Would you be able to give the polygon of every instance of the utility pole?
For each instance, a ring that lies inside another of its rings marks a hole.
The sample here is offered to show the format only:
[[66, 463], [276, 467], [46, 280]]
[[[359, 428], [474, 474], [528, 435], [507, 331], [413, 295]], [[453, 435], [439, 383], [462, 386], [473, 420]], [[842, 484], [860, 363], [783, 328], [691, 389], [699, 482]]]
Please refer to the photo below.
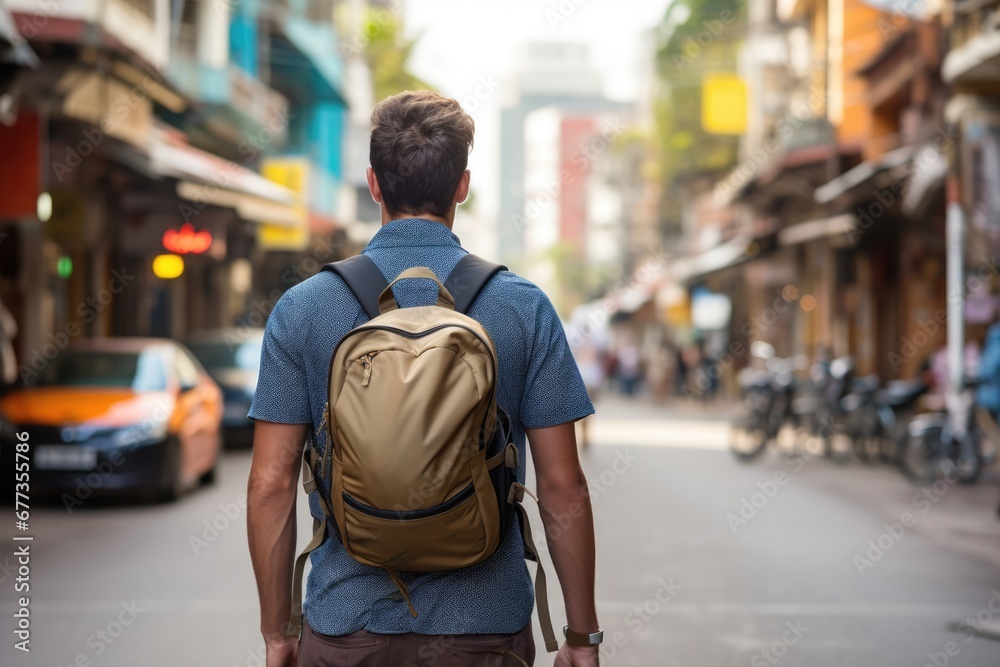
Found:
[[951, 151], [951, 167], [947, 183], [946, 237], [947, 315], [947, 354], [949, 375], [946, 402], [953, 431], [958, 436], [964, 435], [965, 423], [958, 413], [959, 399], [964, 387], [965, 362], [964, 357], [964, 307], [965, 301], [964, 282], [964, 212], [962, 208], [958, 175], [959, 171], [957, 148], [953, 145]]

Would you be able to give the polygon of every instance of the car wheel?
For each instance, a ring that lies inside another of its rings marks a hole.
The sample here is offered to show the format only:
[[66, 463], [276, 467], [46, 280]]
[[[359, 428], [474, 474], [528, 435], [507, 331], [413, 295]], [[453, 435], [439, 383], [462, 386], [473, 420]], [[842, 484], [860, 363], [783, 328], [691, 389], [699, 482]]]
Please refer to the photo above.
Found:
[[217, 481], [221, 450], [217, 450], [216, 458], [213, 462], [211, 467], [199, 477], [199, 484], [202, 486], [211, 486]]
[[211, 486], [216, 482], [217, 478], [217, 465], [213, 465], [213, 467], [204, 473], [199, 477], [199, 484], [202, 486]]
[[175, 437], [171, 437], [165, 442], [164, 466], [164, 476], [160, 487], [155, 494], [155, 498], [158, 502], [167, 503], [176, 501], [183, 493], [184, 489], [181, 478], [181, 452], [180, 443]]

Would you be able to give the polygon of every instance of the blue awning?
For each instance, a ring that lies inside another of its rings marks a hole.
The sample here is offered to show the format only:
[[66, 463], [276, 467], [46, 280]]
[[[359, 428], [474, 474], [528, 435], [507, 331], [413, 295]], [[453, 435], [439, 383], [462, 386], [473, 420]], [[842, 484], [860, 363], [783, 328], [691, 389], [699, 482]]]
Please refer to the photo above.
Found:
[[272, 22], [277, 30], [271, 33], [270, 42], [271, 85], [287, 97], [297, 102], [334, 102], [346, 106], [346, 95], [344, 91], [344, 63], [338, 48], [336, 36], [328, 26], [314, 24], [298, 16], [288, 16]]

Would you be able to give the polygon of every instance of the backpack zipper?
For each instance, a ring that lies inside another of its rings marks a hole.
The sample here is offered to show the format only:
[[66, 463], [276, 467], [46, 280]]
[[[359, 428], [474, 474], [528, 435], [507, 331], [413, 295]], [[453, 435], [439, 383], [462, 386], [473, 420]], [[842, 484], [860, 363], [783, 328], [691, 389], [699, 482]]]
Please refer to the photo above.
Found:
[[397, 511], [379, 509], [363, 503], [343, 492], [342, 496], [345, 504], [355, 510], [376, 518], [403, 521], [407, 521], [427, 518], [441, 514], [453, 509], [467, 500], [476, 492], [474, 482], [470, 482], [467, 486], [455, 495], [441, 503], [431, 507], [413, 510], [401, 510]]
[[[333, 362], [340, 347], [348, 338], [365, 330], [384, 330], [412, 339], [417, 339], [447, 328], [452, 327], [463, 329], [474, 335], [481, 343], [488, 352], [494, 368], [494, 402], [496, 389], [496, 377], [499, 373], [498, 361], [491, 347], [481, 335], [470, 327], [458, 324], [442, 324], [420, 332], [413, 333], [394, 327], [383, 325], [362, 325], [350, 331], [344, 335], [335, 347], [330, 362], [328, 373], [328, 379], [332, 372]], [[487, 437], [485, 433], [480, 434], [480, 449], [485, 449]], [[481, 425], [481, 431], [485, 430], [485, 425], [489, 417], [488, 410]], [[370, 370], [368, 382], [370, 382]]]
[[362, 386], [365, 387], [369, 386], [372, 374], [372, 361], [379, 353], [377, 350], [376, 352], [372, 352], [365, 355], [360, 359], [364, 373], [362, 381]]
[[[447, 328], [458, 328], [466, 330], [479, 340], [488, 352], [495, 369], [497, 368], [497, 360], [493, 353], [491, 347], [481, 335], [470, 327], [463, 325], [462, 324], [449, 324], [439, 325], [422, 331], [414, 333], [394, 327], [383, 325], [362, 325], [351, 331], [343, 337], [337, 347], [339, 347], [347, 338], [364, 330], [381, 330], [388, 331], [401, 336], [412, 339], [418, 339]], [[333, 353], [336, 354], [336, 348]]]

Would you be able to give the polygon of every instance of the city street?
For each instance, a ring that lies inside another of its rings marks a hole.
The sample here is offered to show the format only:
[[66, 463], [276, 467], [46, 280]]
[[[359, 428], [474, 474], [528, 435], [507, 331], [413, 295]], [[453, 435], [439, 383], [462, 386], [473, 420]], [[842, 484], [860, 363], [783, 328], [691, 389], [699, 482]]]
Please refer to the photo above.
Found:
[[[253, 453], [236, 445], [250, 418], [329, 425], [343, 449], [334, 505], [348, 551], [361, 562], [428, 571], [490, 557], [496, 519], [476, 509], [512, 458], [491, 451], [489, 472], [464, 463], [465, 443], [492, 438], [487, 402], [520, 403], [523, 423], [540, 424], [578, 416], [585, 391], [602, 398], [578, 433], [595, 516], [601, 665], [628, 667], [1000, 667], [1000, 0], [893, 3], [883, 0], [644, 0], [471, 3], [458, 0], [0, 0], [0, 464], [21, 507], [8, 507], [0, 567], [0, 667], [267, 667], [247, 531], [246, 487]], [[358, 586], [372, 593], [355, 612], [379, 631], [379, 607], [436, 618], [477, 606], [518, 626], [509, 567], [438, 581], [455, 594], [443, 602], [433, 586], [381, 590], [354, 576], [316, 592], [327, 609], [343, 614]], [[562, 475], [538, 447], [552, 542], [568, 578], [590, 570], [590, 522], [580, 520], [579, 474]], [[559, 640], [567, 617], [537, 505], [525, 502], [548, 578], [548, 601]], [[263, 517], [263, 524], [298, 522], [298, 550], [313, 537], [307, 498], [299, 487], [297, 515]], [[253, 552], [264, 571], [275, 571], [271, 536], [255, 529]], [[536, 666], [555, 667], [535, 618]], [[574, 623], [591, 624], [593, 605], [572, 595]], [[732, 422], [755, 444], [776, 440], [773, 449], [730, 444]], [[99, 495], [134, 490], [149, 503]], [[39, 497], [42, 489], [66, 489], [65, 500]], [[518, 657], [495, 653], [491, 665], [513, 665]], [[478, 629], [431, 624], [423, 631]]]
[[[729, 667], [738, 665], [916, 667], [927, 664], [984, 667], [1000, 665], [1000, 642], [950, 628], [970, 616], [985, 627], [1000, 619], [1000, 547], [1000, 524], [993, 513], [999, 491], [991, 475], [972, 488], [945, 485], [920, 496], [895, 470], [781, 457], [771, 452], [752, 465], [740, 465], [725, 450], [725, 410], [677, 404], [665, 409], [609, 402], [593, 424], [594, 446], [584, 455], [597, 517], [599, 558], [598, 607], [606, 633], [603, 665]], [[32, 577], [32, 651], [30, 656], [13, 651], [10, 631], [5, 631], [0, 663], [6, 666], [107, 665], [126, 667], [210, 666], [235, 667], [262, 665], [255, 590], [246, 544], [243, 494], [250, 453], [229, 453], [217, 485], [170, 506], [86, 507], [71, 514], [56, 506], [32, 513], [35, 538]], [[556, 590], [550, 591], [558, 627], [563, 621]], [[537, 665], [552, 664], [540, 649]], [[308, 540], [304, 515], [299, 541]]]

